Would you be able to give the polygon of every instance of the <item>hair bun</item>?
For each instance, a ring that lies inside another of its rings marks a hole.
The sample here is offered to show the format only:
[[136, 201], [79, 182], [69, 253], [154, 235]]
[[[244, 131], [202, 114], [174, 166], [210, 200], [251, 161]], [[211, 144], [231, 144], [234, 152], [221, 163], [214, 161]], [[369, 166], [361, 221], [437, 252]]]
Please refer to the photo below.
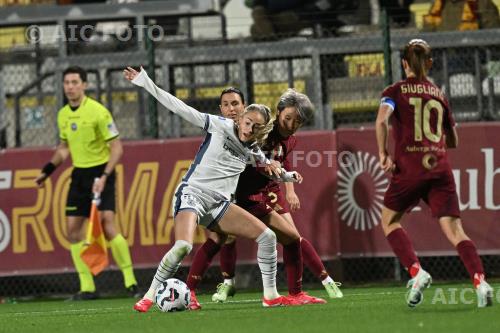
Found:
[[425, 40], [421, 39], [413, 39], [408, 42], [409, 47], [410, 46], [418, 45], [420, 46], [424, 46], [429, 48], [430, 47], [428, 43]]

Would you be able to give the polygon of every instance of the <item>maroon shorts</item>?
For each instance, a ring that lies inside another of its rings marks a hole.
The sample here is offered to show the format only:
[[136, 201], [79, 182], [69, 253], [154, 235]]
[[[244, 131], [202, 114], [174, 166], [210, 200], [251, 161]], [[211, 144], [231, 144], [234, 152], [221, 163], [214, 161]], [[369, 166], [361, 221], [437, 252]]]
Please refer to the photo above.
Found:
[[252, 195], [245, 199], [237, 201], [237, 205], [243, 208], [250, 213], [256, 217], [261, 218], [265, 216], [274, 211], [281, 215], [289, 212], [290, 210], [283, 193], [279, 188], [273, 188], [273, 189], [260, 192], [259, 194]]
[[455, 182], [451, 171], [443, 174], [440, 178], [428, 179], [398, 179], [393, 178], [385, 194], [384, 201], [384, 205], [390, 209], [398, 212], [409, 211], [415, 207], [419, 202], [421, 198], [431, 208], [432, 216], [438, 218], [446, 216], [460, 217], [460, 212], [458, 198], [456, 191]]

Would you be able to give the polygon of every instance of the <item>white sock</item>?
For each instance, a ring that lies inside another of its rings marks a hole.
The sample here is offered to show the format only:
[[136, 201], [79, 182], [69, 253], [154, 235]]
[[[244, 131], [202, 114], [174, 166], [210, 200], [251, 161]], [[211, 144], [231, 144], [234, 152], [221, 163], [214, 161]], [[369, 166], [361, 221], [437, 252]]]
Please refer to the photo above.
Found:
[[230, 278], [232, 279], [224, 279], [224, 284], [232, 286], [234, 285], [234, 278]]
[[277, 258], [276, 241], [276, 235], [271, 229], [267, 228], [262, 234], [257, 237], [256, 242], [258, 243], [257, 258], [258, 264], [261, 271], [263, 285], [264, 297], [269, 300], [279, 297], [276, 287]]
[[150, 300], [154, 299], [157, 288], [165, 281], [170, 277], [174, 276], [180, 265], [183, 259], [192, 249], [192, 245], [186, 241], [182, 240], [178, 240], [172, 247], [164, 256], [161, 261], [156, 272], [150, 287], [144, 297]]
[[330, 284], [328, 283], [332, 283], [335, 281], [329, 276], [327, 276], [323, 281], [322, 279], [322, 284], [325, 285]]

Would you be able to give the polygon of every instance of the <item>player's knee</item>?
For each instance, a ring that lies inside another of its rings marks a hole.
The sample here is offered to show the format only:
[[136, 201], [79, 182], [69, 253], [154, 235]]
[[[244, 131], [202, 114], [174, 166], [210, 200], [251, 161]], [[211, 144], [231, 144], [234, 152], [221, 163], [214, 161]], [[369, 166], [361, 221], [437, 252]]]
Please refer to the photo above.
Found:
[[236, 237], [233, 235], [227, 235], [226, 237], [225, 244], [231, 244], [235, 242], [236, 241]]
[[182, 258], [183, 258], [189, 254], [191, 252], [192, 248], [192, 244], [184, 240], [177, 240], [172, 248], [177, 257]]
[[256, 242], [262, 245], [271, 245], [276, 244], [277, 240], [276, 234], [269, 228], [266, 228], [262, 233], [256, 240]]

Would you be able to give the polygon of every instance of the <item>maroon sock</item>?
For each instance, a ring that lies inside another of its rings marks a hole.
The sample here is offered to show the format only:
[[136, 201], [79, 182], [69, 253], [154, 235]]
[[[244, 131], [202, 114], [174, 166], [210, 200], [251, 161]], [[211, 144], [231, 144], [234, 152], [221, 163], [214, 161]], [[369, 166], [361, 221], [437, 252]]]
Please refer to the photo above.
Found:
[[474, 284], [476, 284], [474, 277], [476, 273], [481, 276], [484, 276], [484, 271], [483, 267], [482, 262], [477, 252], [475, 244], [470, 240], [464, 240], [457, 244], [456, 248], [460, 257], [468, 272]]
[[201, 281], [204, 274], [210, 265], [213, 258], [221, 248], [220, 245], [215, 242], [209, 238], [196, 252], [192, 262], [186, 283], [190, 290], [195, 291], [198, 285]]
[[235, 276], [235, 271], [237, 255], [236, 245], [236, 241], [230, 242], [232, 243], [225, 244], [221, 247], [220, 258], [221, 271], [224, 278], [229, 280]]
[[301, 248], [303, 260], [305, 265], [310, 269], [312, 273], [316, 276], [322, 281], [329, 276], [329, 275], [324, 266], [319, 256], [314, 248], [310, 242], [306, 238], [301, 238]]
[[399, 228], [391, 232], [387, 237], [386, 237], [391, 247], [403, 266], [406, 267], [411, 276], [414, 277], [418, 273], [418, 269], [413, 269], [416, 267], [420, 267], [419, 261], [416, 255], [411, 242], [407, 234], [403, 228]]
[[301, 250], [301, 243], [299, 238], [297, 240], [287, 245], [283, 245], [283, 259], [285, 266], [287, 274], [287, 281], [289, 293], [291, 295], [296, 295], [302, 291], [302, 284], [303, 262]]

